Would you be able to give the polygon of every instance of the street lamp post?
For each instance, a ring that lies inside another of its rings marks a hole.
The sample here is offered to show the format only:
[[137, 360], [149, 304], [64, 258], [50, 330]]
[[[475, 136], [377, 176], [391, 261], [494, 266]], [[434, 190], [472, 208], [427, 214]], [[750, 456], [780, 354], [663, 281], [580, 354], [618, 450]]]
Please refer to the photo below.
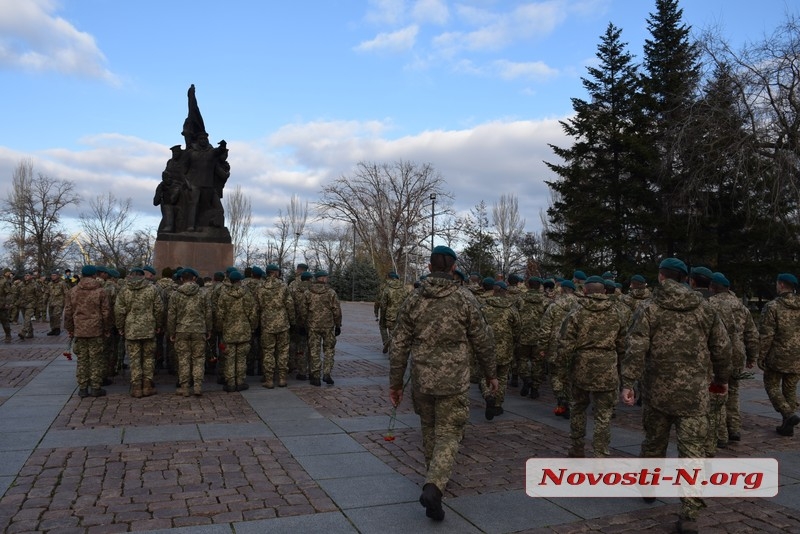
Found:
[[431, 253], [433, 253], [434, 246], [435, 228], [435, 202], [437, 197], [436, 193], [431, 193], [429, 197], [432, 203], [431, 222]]

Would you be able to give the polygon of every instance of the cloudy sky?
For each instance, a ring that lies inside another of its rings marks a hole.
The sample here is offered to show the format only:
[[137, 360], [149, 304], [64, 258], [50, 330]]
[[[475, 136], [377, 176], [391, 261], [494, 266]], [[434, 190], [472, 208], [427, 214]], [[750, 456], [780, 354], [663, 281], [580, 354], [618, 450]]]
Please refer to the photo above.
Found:
[[[406, 160], [432, 164], [445, 178], [457, 211], [465, 212], [484, 199], [490, 207], [503, 193], [516, 193], [528, 230], [539, 230], [539, 210], [547, 208], [549, 196], [544, 180], [553, 178], [542, 162], [555, 160], [547, 144], [567, 145], [557, 121], [572, 113], [570, 97], [585, 97], [580, 81], [609, 22], [623, 29], [622, 38], [639, 62], [653, 0], [345, 0], [264, 0], [216, 1], [0, 0], [0, 118], [0, 197], [6, 197], [13, 169], [24, 157], [33, 160], [35, 172], [75, 182], [84, 200], [111, 192], [121, 199], [131, 197], [140, 226], [157, 226], [161, 214], [151, 201], [172, 145], [184, 143], [180, 133], [187, 110], [186, 90], [193, 83], [211, 142], [228, 141], [232, 174], [227, 187], [241, 186], [252, 201], [255, 225], [270, 226], [294, 194], [313, 205], [324, 182], [351, 172], [357, 162]], [[684, 21], [697, 32], [713, 26], [735, 43], [758, 39], [800, 8], [792, 0], [761, 0], [756, 10], [751, 0], [684, 0]], [[88, 201], [67, 215], [75, 217], [88, 207]]]

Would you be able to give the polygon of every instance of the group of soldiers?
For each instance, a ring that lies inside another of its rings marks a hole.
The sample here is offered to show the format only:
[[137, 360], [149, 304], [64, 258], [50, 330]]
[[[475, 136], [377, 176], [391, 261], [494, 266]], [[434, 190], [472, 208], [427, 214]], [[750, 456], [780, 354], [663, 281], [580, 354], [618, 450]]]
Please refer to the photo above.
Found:
[[9, 344], [12, 340], [11, 324], [22, 324], [18, 335], [21, 340], [33, 338], [33, 321], [46, 321], [49, 316], [51, 330], [46, 335], [56, 336], [61, 333], [61, 318], [66, 293], [77, 281], [68, 270], [63, 275], [58, 271], [52, 271], [49, 278], [40, 275], [38, 271], [32, 271], [16, 274], [7, 268], [3, 270], [3, 278], [0, 284], [0, 319], [5, 335], [4, 341]]
[[[232, 266], [205, 279], [192, 268], [164, 269], [160, 279], [152, 266], [134, 268], [122, 279], [114, 269], [91, 265], [82, 266], [80, 277], [66, 279], [55, 274], [47, 287], [52, 336], [61, 334], [62, 312], [72, 351], [78, 356], [77, 377], [79, 397], [105, 396], [104, 388], [118, 372], [127, 353], [130, 370], [130, 394], [137, 398], [155, 395], [154, 375], [158, 364], [177, 375], [177, 395], [202, 395], [203, 375], [210, 370], [218, 371], [218, 381], [227, 392], [247, 390], [246, 375], [261, 369], [264, 388], [285, 387], [290, 373], [319, 387], [322, 381], [332, 386], [336, 338], [341, 332], [342, 314], [337, 295], [327, 284], [328, 272], [321, 270], [312, 273], [304, 263], [297, 266], [294, 279], [288, 285], [281, 279], [279, 266], [271, 264], [264, 269], [254, 265], [241, 272]], [[1, 295], [6, 319], [12, 309], [21, 308], [24, 317], [33, 315], [28, 297], [34, 276], [25, 274], [17, 289], [6, 276]], [[26, 326], [20, 334], [22, 340], [33, 336], [32, 327]], [[11, 338], [9, 320], [3, 321], [7, 343]]]
[[[642, 457], [665, 457], [672, 425], [676, 427], [680, 457], [714, 457], [718, 448], [743, 439], [739, 404], [739, 382], [751, 376], [744, 368], [762, 368], [766, 393], [783, 420], [775, 429], [780, 436], [792, 436], [798, 422], [796, 389], [800, 376], [800, 298], [795, 292], [799, 280], [789, 272], [777, 275], [776, 298], [764, 307], [758, 328], [747, 306], [732, 292], [726, 275], [698, 265], [690, 269], [678, 258], [668, 258], [659, 264], [658, 282], [650, 290], [643, 275], [632, 276], [627, 294], [609, 271], [592, 277], [579, 270], [569, 279], [511, 276], [481, 279], [476, 275], [466, 276], [455, 267], [443, 277], [473, 299], [492, 340], [493, 371], [487, 373], [485, 347], [467, 343], [466, 351], [471, 360], [471, 382], [479, 382], [485, 401], [485, 417], [490, 420], [502, 413], [507, 384], [520, 387], [521, 395], [538, 399], [540, 386], [548, 376], [557, 400], [555, 414], [570, 419], [569, 457], [584, 458], [588, 406], [594, 404], [593, 456], [599, 458], [610, 456], [610, 428], [618, 398], [628, 405], [641, 404], [645, 434]], [[393, 272], [376, 303], [377, 318], [384, 329], [384, 351], [392, 350], [391, 402], [403, 399], [399, 371], [412, 358], [412, 383], [416, 365], [432, 366], [425, 359], [428, 344], [433, 352], [442, 345], [440, 340], [422, 341], [424, 328], [411, 311], [423, 302], [428, 280], [411, 293], [399, 289]], [[436, 489], [428, 488], [420, 499], [430, 517], [440, 518], [444, 515], [439, 501], [448, 477], [439, 473], [428, 478]], [[692, 533], [703, 500], [683, 498], [678, 530]], [[426, 437], [423, 418], [423, 439], [428, 467], [436, 471], [434, 437]], [[427, 320], [446, 323], [454, 331], [463, 333], [463, 325], [444, 316]], [[451, 369], [452, 383], [461, 384], [458, 370]], [[425, 395], [443, 395], [446, 385], [438, 391], [426, 390]], [[424, 364], [413, 361], [421, 353]], [[426, 386], [417, 384], [414, 395]], [[408, 346], [410, 336], [418, 345]], [[447, 247], [437, 247], [447, 256]], [[423, 416], [415, 399], [415, 410]]]

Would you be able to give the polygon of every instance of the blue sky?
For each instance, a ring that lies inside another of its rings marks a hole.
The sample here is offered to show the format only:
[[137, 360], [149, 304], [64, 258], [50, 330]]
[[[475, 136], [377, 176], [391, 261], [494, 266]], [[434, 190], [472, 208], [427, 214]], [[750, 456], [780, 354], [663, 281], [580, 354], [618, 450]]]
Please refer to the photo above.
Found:
[[[131, 198], [141, 226], [156, 226], [160, 216], [151, 199], [172, 145], [183, 142], [180, 132], [186, 113], [186, 90], [193, 83], [211, 141], [228, 140], [232, 171], [228, 187], [239, 185], [252, 198], [255, 225], [271, 226], [280, 208], [285, 210], [293, 193], [313, 205], [324, 182], [352, 171], [358, 161], [392, 161], [400, 159], [431, 163], [445, 178], [457, 212], [465, 212], [484, 199], [490, 207], [504, 193], [515, 193], [528, 230], [539, 230], [539, 211], [548, 207], [549, 193], [543, 181], [554, 178], [541, 161], [555, 159], [547, 144], [568, 145], [557, 122], [572, 113], [570, 97], [585, 97], [580, 81], [609, 22], [622, 29], [622, 39], [639, 62], [649, 13], [654, 11], [654, 0], [555, 0], [535, 2], [511, 0], [398, 0], [216, 1], [0, 0], [0, 117], [0, 196], [5, 197], [13, 169], [22, 158], [32, 158], [36, 172], [75, 181], [85, 202], [68, 216], [88, 209], [88, 199], [111, 191], [119, 198]], [[800, 8], [788, 0], [761, 0], [756, 9], [752, 0], [683, 0], [684, 20], [696, 33], [714, 26], [735, 45], [764, 36]]]

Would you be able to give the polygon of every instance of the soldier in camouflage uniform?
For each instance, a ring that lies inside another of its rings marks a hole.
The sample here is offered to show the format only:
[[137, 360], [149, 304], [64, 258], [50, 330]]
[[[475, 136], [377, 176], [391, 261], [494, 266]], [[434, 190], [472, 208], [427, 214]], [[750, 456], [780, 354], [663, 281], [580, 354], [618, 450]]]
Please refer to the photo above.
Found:
[[794, 274], [780, 273], [776, 282], [777, 297], [765, 305], [762, 311], [759, 330], [760, 334], [760, 349], [758, 364], [764, 373], [764, 386], [773, 408], [782, 415], [782, 423], [775, 429], [781, 436], [793, 436], [794, 428], [800, 421], [800, 417], [796, 412], [798, 406], [797, 395], [797, 386], [800, 379], [800, 298], [795, 292], [798, 282]]
[[315, 273], [315, 280], [309, 290], [304, 293], [304, 302], [302, 307], [301, 322], [307, 330], [310, 359], [310, 381], [312, 385], [320, 386], [320, 368], [321, 350], [325, 356], [322, 365], [323, 381], [330, 385], [334, 383], [331, 376], [335, 353], [336, 336], [340, 335], [341, 331], [342, 317], [341, 307], [335, 291], [327, 285], [328, 271], [320, 270]]
[[[524, 279], [518, 275], [513, 273], [508, 276], [506, 284], [508, 285], [507, 294], [508, 298], [514, 301], [515, 305], [525, 291], [525, 286], [520, 284]], [[519, 343], [515, 343], [513, 356], [510, 368], [510, 372], [511, 378], [509, 384], [512, 387], [518, 387], [521, 372], [520, 368], [522, 364], [520, 360], [521, 357], [519, 347]]]
[[16, 307], [22, 314], [23, 327], [18, 335], [21, 340], [33, 338], [33, 327], [32, 323], [40, 294], [39, 288], [31, 273], [26, 273], [21, 284], [17, 289], [15, 296]]
[[555, 372], [562, 377], [562, 382], [571, 384], [570, 422], [571, 446], [567, 456], [579, 458], [585, 457], [586, 412], [590, 402], [594, 403], [593, 417], [594, 421], [593, 446], [594, 458], [610, 457], [610, 424], [619, 389], [618, 358], [624, 354], [626, 333], [628, 320], [604, 293], [604, 280], [597, 276], [589, 276], [584, 283], [584, 298], [578, 299], [578, 305], [567, 315], [562, 324], [558, 344]]
[[[290, 355], [294, 360], [294, 364], [289, 366], [297, 369], [296, 380], [308, 380], [309, 368], [308, 337], [304, 326], [299, 323], [302, 312], [301, 308], [304, 304], [304, 293], [311, 287], [313, 274], [306, 270], [299, 273], [296, 279], [289, 284], [289, 291], [295, 306], [295, 316], [297, 323], [294, 327], [290, 328]], [[305, 267], [305, 264], [298, 264], [298, 271], [302, 265]]]
[[520, 363], [520, 376], [523, 382], [520, 392], [520, 396], [529, 396], [533, 399], [539, 398], [539, 388], [543, 379], [545, 371], [544, 361], [540, 356], [537, 346], [542, 317], [546, 307], [545, 298], [541, 290], [542, 279], [532, 275], [526, 282], [527, 289], [519, 298], [516, 303], [519, 313], [521, 322], [518, 348]]
[[710, 289], [712, 293], [709, 303], [717, 310], [725, 326], [731, 340], [732, 348], [731, 375], [728, 386], [727, 402], [721, 411], [720, 417], [717, 423], [717, 433], [715, 437], [711, 431], [711, 437], [725, 444], [729, 441], [741, 441], [741, 420], [739, 408], [739, 377], [742, 373], [745, 365], [749, 368], [753, 367], [758, 357], [759, 347], [759, 334], [750, 312], [729, 288], [730, 283], [723, 273], [716, 272], [712, 274]]
[[215, 330], [221, 334], [225, 347], [224, 373], [225, 383], [223, 389], [227, 392], [242, 391], [248, 389], [246, 378], [247, 359], [253, 334], [258, 325], [258, 307], [256, 298], [242, 283], [243, 275], [238, 271], [232, 271], [228, 277], [230, 284], [223, 287], [219, 292], [214, 309], [214, 318]]
[[46, 335], [51, 336], [60, 335], [61, 331], [62, 318], [66, 295], [69, 289], [66, 282], [62, 279], [58, 270], [51, 272], [51, 279], [47, 286], [47, 308], [51, 330]]
[[489, 386], [485, 377], [480, 385], [486, 402], [485, 414], [486, 420], [492, 420], [495, 416], [504, 414], [503, 405], [507, 381], [511, 367], [515, 346], [518, 339], [520, 320], [519, 313], [515, 304], [515, 300], [508, 296], [507, 285], [504, 281], [495, 281], [493, 295], [485, 299], [482, 304], [481, 310], [493, 336], [495, 345], [496, 375], [499, 381], [499, 389], [494, 393]]
[[648, 289], [646, 280], [642, 275], [636, 274], [631, 277], [628, 293], [620, 296], [620, 300], [630, 308], [632, 315], [635, 311], [637, 306], [644, 300], [650, 298], [650, 290]]
[[6, 268], [3, 273], [3, 277], [0, 281], [0, 320], [5, 334], [4, 343], [10, 343], [12, 339], [10, 321], [10, 311], [14, 304], [14, 297], [11, 279], [12, 275], [10, 269]]
[[[175, 361], [174, 350], [174, 346], [166, 332], [166, 313], [165, 315], [161, 333], [156, 335], [156, 360], [161, 367], [168, 370], [169, 373], [175, 374], [177, 366]], [[155, 283], [156, 288], [159, 292], [164, 303], [165, 311], [168, 307], [169, 299], [177, 288], [177, 284], [173, 280], [173, 272], [171, 268], [167, 267], [162, 269], [161, 276]]]
[[288, 287], [278, 278], [279, 267], [273, 263], [266, 266], [267, 277], [256, 293], [256, 299], [261, 313], [260, 320], [263, 379], [262, 386], [271, 390], [274, 386], [274, 382], [276, 371], [278, 387], [287, 387], [286, 381], [289, 365], [289, 330], [296, 322], [295, 305]]
[[210, 338], [213, 327], [211, 306], [195, 280], [200, 276], [194, 269], [184, 268], [180, 274], [182, 283], [169, 299], [167, 319], [167, 334], [174, 345], [178, 368], [179, 386], [176, 391], [177, 395], [190, 396], [189, 386], [191, 380], [194, 395], [201, 396], [205, 367], [205, 343]]
[[385, 291], [386, 287], [390, 280], [390, 273], [387, 272], [386, 279], [377, 290], [373, 308], [375, 320], [378, 324], [383, 348], [383, 353], [388, 353], [388, 346], [390, 339], [390, 335], [383, 322], [380, 313], [380, 306], [383, 293]]
[[34, 315], [35, 320], [42, 322], [46, 321], [47, 309], [47, 281], [45, 276], [40, 274], [38, 270], [33, 272], [33, 280], [37, 288], [37, 298]]
[[[572, 281], [564, 280], [561, 284], [562, 293], [547, 307], [542, 317], [539, 339], [537, 344], [540, 358], [550, 366], [555, 366], [555, 359], [557, 355], [557, 346], [562, 322], [568, 313], [577, 305], [576, 286]], [[569, 384], [565, 384], [556, 373], [551, 373], [551, 385], [557, 400], [557, 405], [554, 413], [565, 418], [569, 418], [569, 401], [570, 391]]]
[[[654, 291], [651, 299], [637, 308], [628, 335], [628, 344], [621, 368], [622, 380], [622, 400], [629, 406], [635, 403], [633, 387], [635, 381], [642, 380], [644, 440], [640, 455], [645, 458], [658, 458], [666, 456], [671, 426], [676, 427], [679, 458], [703, 458], [705, 454], [705, 440], [708, 429], [709, 390], [722, 394], [726, 393], [730, 370], [730, 341], [719, 316], [703, 297], [683, 284], [688, 272], [685, 263], [676, 258], [668, 258], [659, 264], [659, 285]], [[678, 532], [697, 532], [696, 520], [700, 511], [705, 505], [701, 498], [682, 497], [678, 526]], [[709, 387], [709, 369], [713, 370], [713, 379]], [[647, 502], [655, 501], [655, 497], [644, 497]]]
[[381, 292], [379, 305], [380, 311], [380, 327], [382, 331], [386, 330], [387, 336], [384, 341], [383, 350], [383, 354], [388, 353], [391, 333], [395, 326], [396, 318], [400, 307], [408, 294], [408, 290], [400, 279], [396, 272], [392, 271], [387, 275], [389, 279], [384, 286]]
[[79, 390], [79, 397], [83, 398], [89, 395], [96, 397], [105, 396], [106, 392], [101, 386], [105, 376], [106, 364], [104, 349], [105, 340], [110, 337], [113, 326], [112, 311], [108, 296], [96, 278], [97, 269], [91, 265], [84, 265], [81, 271], [81, 278], [77, 285], [67, 295], [64, 314], [64, 324], [70, 338], [74, 340], [73, 349], [78, 358], [76, 373]]
[[452, 273], [455, 268], [456, 255], [449, 247], [437, 246], [429, 258], [431, 274], [422, 284], [420, 290], [410, 293], [399, 311], [390, 351], [390, 400], [395, 407], [402, 401], [406, 368], [411, 358], [412, 398], [415, 412], [420, 416], [424, 452], [427, 471], [420, 502], [426, 509], [426, 516], [439, 521], [443, 520], [442, 494], [451, 475], [457, 453], [469, 416], [469, 359], [471, 352], [476, 355], [491, 393], [498, 390], [493, 341], [484, 319], [474, 300], [452, 282]]
[[154, 385], [156, 334], [161, 330], [164, 320], [164, 303], [155, 285], [144, 278], [145, 271], [141, 268], [132, 268], [123, 288], [118, 293], [114, 308], [114, 316], [118, 332], [124, 339], [130, 362], [131, 396], [138, 398], [150, 396], [156, 393]]

